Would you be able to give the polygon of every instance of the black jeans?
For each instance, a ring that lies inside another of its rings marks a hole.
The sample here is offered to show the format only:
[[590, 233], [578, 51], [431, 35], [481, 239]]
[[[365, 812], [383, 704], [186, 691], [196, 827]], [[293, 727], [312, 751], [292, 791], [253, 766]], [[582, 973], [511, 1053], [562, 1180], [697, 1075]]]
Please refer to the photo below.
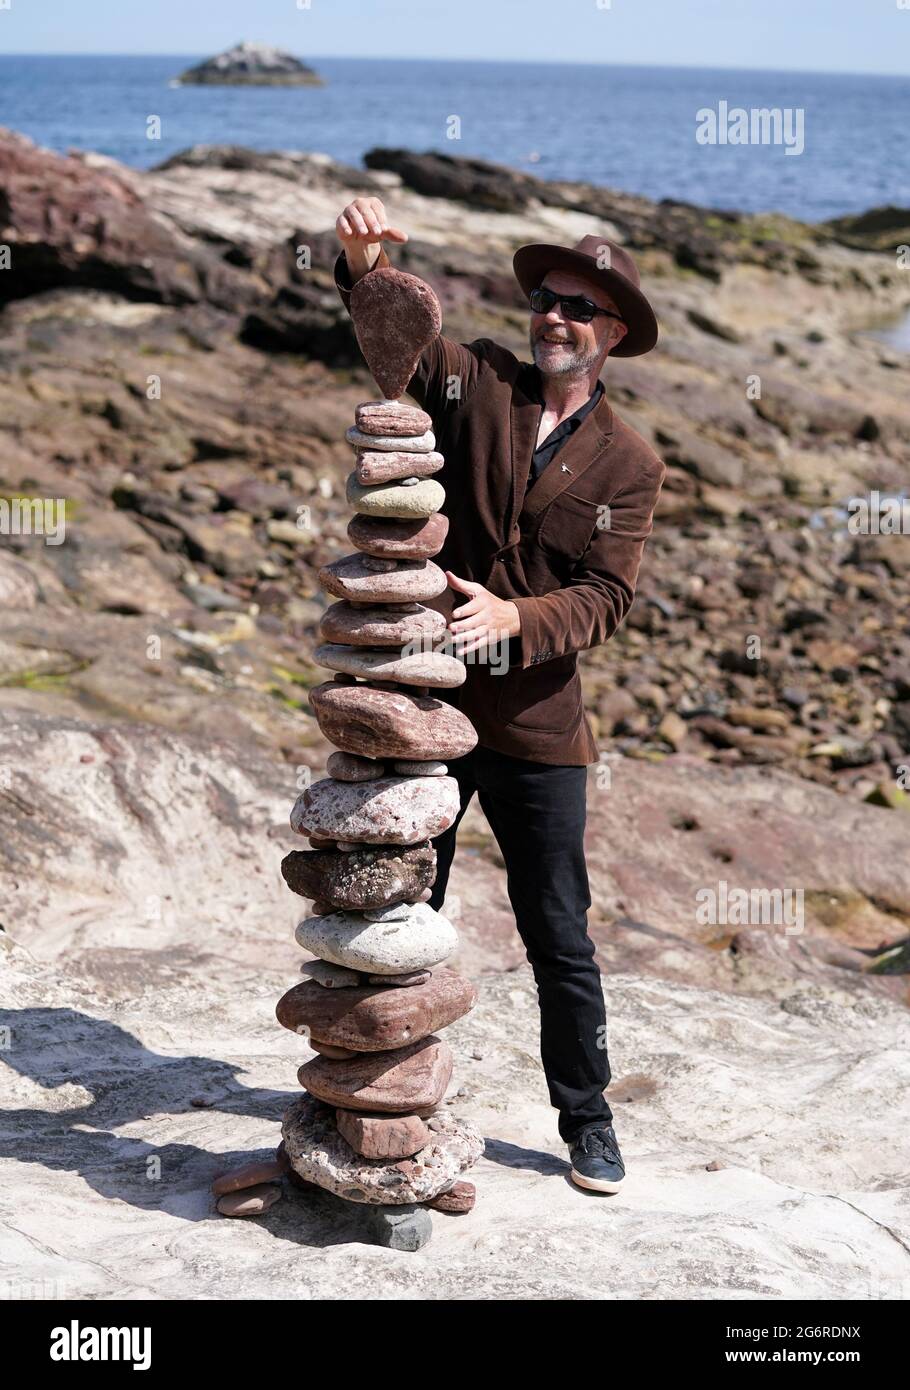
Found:
[[612, 1122], [612, 1111], [603, 1094], [611, 1078], [607, 1048], [605, 1011], [600, 972], [593, 959], [595, 948], [587, 932], [587, 911], [591, 902], [583, 845], [586, 811], [586, 767], [544, 764], [510, 756], [477, 746], [470, 754], [449, 763], [449, 773], [458, 779], [462, 804], [455, 825], [432, 841], [437, 853], [437, 875], [430, 900], [432, 908], [442, 908], [456, 843], [457, 828], [475, 791], [505, 860], [509, 897], [537, 986], [541, 1018], [540, 1052], [552, 1105], [559, 1110], [559, 1136], [568, 1144], [586, 1124]]

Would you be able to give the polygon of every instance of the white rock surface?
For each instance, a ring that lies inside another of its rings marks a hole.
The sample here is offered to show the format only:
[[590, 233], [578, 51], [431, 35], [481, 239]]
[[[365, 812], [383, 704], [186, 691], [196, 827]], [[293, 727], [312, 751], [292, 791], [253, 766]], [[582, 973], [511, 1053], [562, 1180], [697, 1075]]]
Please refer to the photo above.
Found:
[[[457, 855], [451, 885], [465, 925], [456, 964], [480, 985], [478, 1007], [444, 1032], [455, 1054], [452, 1113], [472, 1121], [487, 1143], [471, 1173], [479, 1202], [465, 1218], [433, 1214], [434, 1239], [415, 1255], [374, 1247], [361, 1208], [324, 1193], [291, 1189], [263, 1218], [231, 1221], [216, 1215], [209, 1184], [223, 1170], [275, 1154], [283, 1112], [299, 1092], [296, 1069], [314, 1053], [274, 1019], [275, 1002], [298, 977], [297, 910], [277, 867], [296, 839], [287, 827], [288, 769], [235, 744], [204, 742], [153, 729], [14, 716], [8, 709], [0, 733], [0, 763], [12, 776], [0, 800], [5, 853], [0, 859], [0, 1027], [10, 1028], [10, 1046], [0, 1052], [0, 1192], [0, 1277], [10, 1298], [515, 1299], [690, 1299], [907, 1300], [910, 1295], [910, 1212], [905, 1135], [910, 1131], [910, 1054], [906, 1008], [847, 971], [808, 972], [801, 939], [788, 940], [778, 959], [725, 964], [726, 952], [695, 947], [667, 931], [684, 917], [683, 892], [642, 941], [642, 973], [673, 949], [674, 970], [716, 962], [717, 988], [613, 968], [604, 980], [614, 1081], [607, 1092], [629, 1175], [616, 1196], [589, 1195], [572, 1186], [539, 1061], [537, 991], [515, 935], [514, 970], [499, 974], [481, 964], [503, 954], [507, 909], [501, 871], [473, 855]], [[869, 892], [902, 869], [888, 815], [813, 789], [817, 835], [840, 815], [880, 827], [865, 857]], [[747, 810], [766, 780], [784, 801], [788, 782], [753, 769], [749, 778], [712, 769], [715, 806], [726, 793]], [[689, 766], [653, 789], [654, 808], [685, 806], [686, 783], [710, 780]], [[650, 880], [667, 892], [665, 829], [655, 808]], [[629, 761], [615, 785], [643, 796], [655, 768]], [[797, 854], [796, 813], [813, 822], [802, 804], [788, 807], [786, 854]], [[590, 827], [622, 865], [602, 809]], [[478, 834], [489, 830], [474, 806], [466, 821]], [[605, 944], [632, 929], [597, 927]], [[710, 805], [706, 784], [696, 813]]]
[[[485, 1155], [469, 1170], [479, 1201], [467, 1218], [433, 1217], [434, 1237], [424, 1252], [402, 1255], [370, 1245], [362, 1208], [324, 1193], [293, 1189], [261, 1220], [228, 1222], [215, 1215], [209, 1184], [225, 1168], [274, 1153], [303, 1052], [302, 1041], [274, 1021], [274, 1002], [291, 979], [265, 955], [254, 969], [212, 968], [209, 939], [193, 941], [177, 969], [171, 952], [150, 949], [104, 992], [79, 973], [90, 957], [84, 949], [43, 968], [21, 947], [5, 954], [2, 1023], [12, 1022], [14, 1047], [3, 1054], [5, 1111], [0, 1116], [0, 1182], [11, 1200], [0, 1222], [0, 1273], [16, 1297], [118, 1298], [689, 1299], [908, 1299], [907, 1133], [910, 1123], [910, 1063], [905, 1010], [882, 999], [847, 1008], [824, 990], [791, 997], [787, 1004], [623, 975], [605, 981], [615, 1081], [608, 1092], [629, 1176], [616, 1196], [585, 1194], [572, 1185], [539, 1065], [536, 993], [529, 968], [482, 978], [478, 1008], [445, 1031], [456, 1057], [453, 1113], [472, 1122], [486, 1141]], [[203, 1092], [208, 1109], [188, 1104]], [[714, 1158], [728, 1166], [708, 1173]]]

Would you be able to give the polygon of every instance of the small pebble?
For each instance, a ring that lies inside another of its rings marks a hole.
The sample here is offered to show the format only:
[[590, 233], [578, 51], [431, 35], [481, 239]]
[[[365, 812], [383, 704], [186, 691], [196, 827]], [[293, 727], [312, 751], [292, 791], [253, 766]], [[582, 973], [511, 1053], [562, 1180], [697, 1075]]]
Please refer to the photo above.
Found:
[[423, 1204], [432, 1209], [452, 1213], [465, 1213], [471, 1211], [476, 1201], [476, 1186], [469, 1182], [459, 1181], [451, 1188]]
[[212, 1184], [212, 1192], [217, 1196], [270, 1183], [280, 1179], [282, 1171], [275, 1158], [250, 1162], [243, 1166], [220, 1175]]
[[223, 1215], [231, 1217], [257, 1216], [269, 1210], [282, 1197], [281, 1188], [273, 1184], [264, 1184], [240, 1191], [232, 1192], [220, 1197], [217, 1203], [217, 1210]]

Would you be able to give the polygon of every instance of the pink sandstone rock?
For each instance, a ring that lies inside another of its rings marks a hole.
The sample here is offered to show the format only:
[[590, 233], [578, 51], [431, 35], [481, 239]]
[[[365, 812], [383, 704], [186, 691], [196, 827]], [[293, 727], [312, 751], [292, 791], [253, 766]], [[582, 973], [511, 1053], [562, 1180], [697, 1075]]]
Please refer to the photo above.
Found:
[[467, 1181], [456, 1181], [452, 1187], [440, 1193], [425, 1204], [432, 1209], [452, 1213], [466, 1213], [473, 1209], [476, 1201], [476, 1188], [474, 1184]]
[[277, 1020], [290, 1031], [298, 1032], [304, 1027], [320, 1039], [319, 1049], [323, 1051], [325, 1045], [357, 1052], [372, 1052], [400, 1048], [449, 1026], [472, 1010], [477, 1000], [477, 991], [471, 981], [450, 969], [438, 967], [426, 984], [397, 989], [369, 986], [346, 990], [324, 990], [315, 982], [307, 981], [294, 986], [280, 999], [276, 1009]]
[[334, 1112], [338, 1131], [356, 1153], [368, 1158], [397, 1159], [414, 1155], [431, 1141], [432, 1134], [423, 1120], [416, 1115], [396, 1116], [360, 1114], [339, 1108]]
[[444, 463], [443, 454], [433, 451], [419, 454], [396, 451], [378, 452], [366, 450], [357, 452], [355, 473], [359, 482], [367, 486], [413, 476], [428, 477], [440, 470]]
[[216, 1205], [220, 1214], [232, 1217], [246, 1217], [261, 1215], [277, 1202], [282, 1196], [281, 1188], [277, 1185], [259, 1185], [240, 1191], [232, 1192], [220, 1197]]
[[445, 653], [426, 649], [400, 654], [394, 649], [376, 649], [344, 644], [321, 644], [315, 649], [314, 658], [316, 663], [329, 669], [352, 674], [366, 680], [390, 680], [401, 684], [437, 688], [456, 688], [466, 680], [466, 666], [462, 661]]
[[408, 519], [370, 516], [357, 512], [348, 524], [347, 535], [352, 544], [363, 553], [380, 558], [405, 559], [420, 559], [431, 558], [441, 550], [448, 533], [449, 521], [444, 514], [437, 512], [428, 517]]
[[280, 1180], [283, 1170], [279, 1162], [274, 1159], [254, 1161], [220, 1175], [212, 1184], [212, 1192], [217, 1196], [271, 1182]]
[[430, 560], [402, 560], [396, 562], [392, 572], [375, 572], [365, 563], [370, 557], [357, 553], [338, 559], [318, 571], [318, 582], [328, 592], [340, 598], [381, 603], [390, 603], [427, 600], [437, 597], [448, 587], [444, 572]]
[[[477, 732], [465, 715], [437, 698], [376, 689], [364, 685], [348, 686], [327, 682], [309, 690], [309, 702], [321, 730], [327, 739], [341, 749], [369, 757], [411, 760], [448, 760], [463, 756], [477, 744]], [[323, 830], [322, 834], [329, 839], [329, 832]]]
[[415, 844], [438, 835], [454, 823], [460, 808], [458, 784], [453, 777], [430, 778], [385, 777], [368, 783], [349, 783], [327, 778], [314, 783], [300, 794], [291, 812], [290, 823], [295, 833], [335, 834], [338, 839], [356, 844]]
[[415, 372], [420, 355], [441, 331], [442, 317], [439, 301], [430, 286], [418, 278], [390, 267], [370, 271], [354, 285], [350, 298], [350, 312], [361, 351], [384, 397], [390, 400], [401, 396]]
[[[337, 1061], [316, 1056], [298, 1069], [299, 1083], [310, 1093], [330, 1105], [351, 1109], [392, 1113], [410, 1113], [418, 1109], [439, 1104], [447, 1088], [453, 1071], [453, 1054], [446, 1043], [432, 1034], [411, 1045], [391, 1051], [362, 1053], [355, 1059]], [[289, 1142], [288, 1151], [293, 1163], [293, 1150]]]
[[411, 436], [423, 434], [432, 427], [432, 418], [420, 407], [396, 400], [362, 402], [356, 407], [355, 420], [357, 428], [363, 433], [371, 435]]
[[330, 606], [324, 613], [320, 622], [320, 634], [324, 641], [355, 646], [378, 647], [400, 647], [416, 640], [441, 638], [446, 628], [445, 616], [433, 609], [415, 604], [412, 611], [381, 605], [356, 606], [346, 601], [341, 601]]

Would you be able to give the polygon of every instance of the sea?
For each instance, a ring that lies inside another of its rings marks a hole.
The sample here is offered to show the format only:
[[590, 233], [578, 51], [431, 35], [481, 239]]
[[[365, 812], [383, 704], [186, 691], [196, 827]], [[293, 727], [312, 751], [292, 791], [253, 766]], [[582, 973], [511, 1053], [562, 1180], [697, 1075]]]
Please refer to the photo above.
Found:
[[[0, 56], [0, 122], [59, 152], [74, 148], [99, 152], [144, 169], [195, 143], [234, 143], [262, 150], [289, 149], [324, 153], [354, 166], [376, 145], [497, 161], [548, 179], [582, 180], [643, 195], [755, 212], [780, 211], [812, 222], [889, 203], [910, 206], [910, 78], [700, 69], [493, 62], [360, 60], [308, 57], [326, 85], [306, 88], [182, 87], [173, 83], [179, 72], [206, 56]], [[700, 143], [696, 136], [705, 111], [764, 109], [790, 114], [790, 130], [802, 129], [800, 153], [789, 153], [787, 144]]]

